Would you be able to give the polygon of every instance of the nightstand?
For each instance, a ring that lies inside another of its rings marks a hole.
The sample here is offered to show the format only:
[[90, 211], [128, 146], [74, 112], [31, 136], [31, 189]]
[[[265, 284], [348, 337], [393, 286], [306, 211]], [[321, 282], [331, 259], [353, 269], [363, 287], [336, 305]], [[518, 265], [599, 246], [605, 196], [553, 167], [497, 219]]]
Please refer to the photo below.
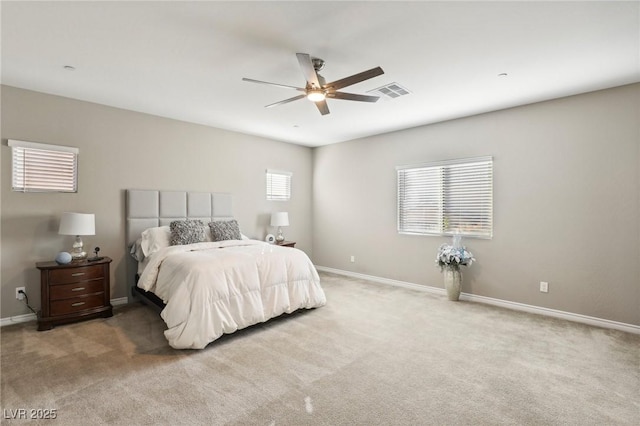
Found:
[[287, 247], [295, 247], [296, 242], [290, 241], [284, 241], [280, 243], [276, 243], [276, 245]]
[[49, 330], [55, 325], [102, 317], [112, 317], [112, 307], [110, 303], [110, 264], [112, 259], [105, 257], [101, 260], [93, 262], [83, 261], [60, 265], [55, 262], [39, 262], [35, 265], [41, 272], [41, 311], [38, 317], [38, 331]]

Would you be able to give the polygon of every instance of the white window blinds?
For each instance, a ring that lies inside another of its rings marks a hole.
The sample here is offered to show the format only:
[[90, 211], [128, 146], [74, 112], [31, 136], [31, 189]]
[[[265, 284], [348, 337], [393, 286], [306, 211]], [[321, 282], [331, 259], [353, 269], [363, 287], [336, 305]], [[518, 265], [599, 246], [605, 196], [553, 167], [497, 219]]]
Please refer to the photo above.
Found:
[[437, 235], [447, 235], [457, 233], [467, 236], [485, 238], [492, 238], [493, 172], [493, 161], [491, 156], [471, 159], [446, 161], [415, 166], [403, 166], [397, 168], [398, 192], [398, 232], [410, 234]]
[[291, 181], [292, 173], [284, 171], [266, 170], [266, 190], [267, 200], [274, 200], [285, 201], [290, 199], [291, 193]]
[[14, 140], [9, 140], [8, 144], [12, 149], [12, 190], [22, 192], [77, 192], [77, 156], [79, 152], [78, 148]]

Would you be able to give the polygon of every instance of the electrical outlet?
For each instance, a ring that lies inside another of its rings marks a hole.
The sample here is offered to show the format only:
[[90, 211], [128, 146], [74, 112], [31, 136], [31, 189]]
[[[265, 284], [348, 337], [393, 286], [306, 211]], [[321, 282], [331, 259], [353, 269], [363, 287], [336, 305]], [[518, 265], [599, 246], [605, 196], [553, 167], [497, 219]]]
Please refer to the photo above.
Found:
[[355, 263], [355, 256], [353, 255], [351, 255], [350, 260], [351, 263]]
[[22, 291], [26, 293], [25, 287], [17, 287], [16, 290], [16, 299], [19, 300], [23, 300], [24, 298], [24, 294], [21, 294], [20, 291]]
[[540, 292], [547, 293], [548, 291], [548, 282], [541, 281], [540, 284]]

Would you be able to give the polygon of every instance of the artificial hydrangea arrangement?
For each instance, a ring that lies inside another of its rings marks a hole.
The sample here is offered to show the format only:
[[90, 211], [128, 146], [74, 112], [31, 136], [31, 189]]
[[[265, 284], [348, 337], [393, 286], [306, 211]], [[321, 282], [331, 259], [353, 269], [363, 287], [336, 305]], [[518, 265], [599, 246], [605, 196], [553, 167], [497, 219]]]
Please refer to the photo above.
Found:
[[460, 266], [470, 266], [475, 260], [472, 253], [465, 248], [461, 243], [461, 237], [456, 234], [453, 238], [453, 244], [442, 244], [439, 248], [436, 262], [440, 268], [441, 272], [446, 268], [449, 268], [458, 271]]

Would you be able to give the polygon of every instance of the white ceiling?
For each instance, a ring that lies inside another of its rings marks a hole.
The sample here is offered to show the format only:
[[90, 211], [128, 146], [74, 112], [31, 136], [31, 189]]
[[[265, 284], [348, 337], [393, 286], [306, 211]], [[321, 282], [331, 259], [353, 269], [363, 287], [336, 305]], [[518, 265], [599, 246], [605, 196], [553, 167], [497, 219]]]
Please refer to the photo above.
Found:
[[[386, 132], [640, 81], [640, 1], [502, 2], [323, 2], [17, 2], [1, 1], [2, 34], [2, 84], [148, 113], [308, 146], [318, 146]], [[380, 65], [386, 74], [342, 90], [359, 94], [395, 81], [411, 91], [411, 95], [372, 104], [328, 99], [331, 115], [321, 116], [313, 104], [305, 99], [268, 109], [263, 106], [298, 94], [290, 90], [240, 81], [244, 77], [302, 87], [305, 81], [294, 53], [300, 51], [327, 61], [322, 74], [329, 82]], [[64, 70], [64, 65], [72, 65], [76, 71]]]

